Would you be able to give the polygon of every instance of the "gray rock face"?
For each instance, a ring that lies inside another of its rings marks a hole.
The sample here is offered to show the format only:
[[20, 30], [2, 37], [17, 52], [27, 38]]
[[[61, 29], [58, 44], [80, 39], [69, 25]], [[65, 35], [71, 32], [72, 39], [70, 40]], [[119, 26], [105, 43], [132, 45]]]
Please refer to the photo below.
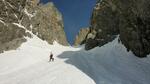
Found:
[[[113, 8], [110, 7], [112, 6], [109, 6], [107, 2], [105, 2], [106, 0], [103, 0], [100, 4], [100, 1], [97, 2], [99, 3], [97, 3], [95, 8], [94, 9], [91, 20], [91, 25], [90, 29], [91, 29], [90, 33], [88, 35], [88, 39], [87, 37], [85, 49], [88, 50], [93, 48], [97, 46], [101, 46], [114, 39], [115, 35], [117, 35], [119, 31], [118, 22], [118, 18], [115, 7]], [[108, 0], [110, 3], [111, 1]]]
[[26, 33], [24, 29], [12, 23], [18, 23], [20, 19], [19, 19], [22, 15], [21, 9], [22, 11], [25, 6], [25, 0], [0, 0], [0, 8], [1, 6], [0, 13], [0, 53], [7, 50], [15, 49], [21, 45], [21, 43], [27, 41], [24, 38], [25, 35], [26, 37]]
[[[48, 43], [52, 44], [54, 40], [55, 40], [61, 44], [65, 45], [69, 45], [68, 44], [64, 30], [64, 28], [62, 16], [61, 14], [54, 5], [54, 4], [50, 2], [44, 5], [41, 4], [37, 5], [38, 4], [34, 5], [33, 3], [33, 2], [26, 5], [25, 12], [24, 10], [25, 14], [23, 17], [22, 24], [25, 26], [40, 38], [47, 41]], [[37, 3], [36, 1], [35, 3]], [[32, 3], [33, 5], [31, 5]]]
[[95, 8], [94, 9], [91, 21], [91, 26], [90, 28], [91, 30], [89, 34], [94, 36], [91, 38], [86, 38], [86, 47], [85, 47], [87, 50], [93, 48], [97, 46], [101, 46], [111, 41], [115, 38], [115, 36], [119, 34], [121, 42], [125, 45], [128, 51], [131, 50], [136, 56], [140, 57], [144, 57], [148, 54], [150, 53], [150, 2], [147, 0], [101, 0], [103, 1], [99, 0], [98, 1]]
[[80, 30], [74, 41], [74, 46], [82, 45], [82, 44], [86, 42], [84, 41], [86, 37], [89, 32], [89, 28], [84, 28]]
[[47, 41], [48, 43], [52, 44], [54, 40], [55, 40], [61, 44], [66, 45], [68, 45], [68, 42], [67, 42], [64, 30], [63, 22], [62, 18], [61, 13], [59, 13], [56, 7], [51, 2], [45, 5], [39, 4], [39, 0], [0, 0], [0, 8], [1, 6], [0, 13], [0, 52], [2, 52], [5, 50], [9, 50], [18, 48], [22, 43], [26, 41], [24, 37], [29, 36], [27, 37], [32, 37], [30, 33], [27, 31], [31, 31], [40, 38]]

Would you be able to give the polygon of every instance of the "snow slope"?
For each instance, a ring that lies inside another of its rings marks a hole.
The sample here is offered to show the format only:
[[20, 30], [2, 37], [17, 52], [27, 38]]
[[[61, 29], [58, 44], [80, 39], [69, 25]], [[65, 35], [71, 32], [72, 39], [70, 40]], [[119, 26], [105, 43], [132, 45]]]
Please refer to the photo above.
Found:
[[[132, 52], [127, 52], [126, 48], [120, 43], [118, 43], [118, 39], [117, 37], [114, 41], [107, 44], [99, 48], [99, 47], [89, 51], [81, 50], [79, 51], [65, 52], [59, 56], [60, 58], [64, 59], [68, 58], [68, 60], [64, 61], [67, 63], [75, 66], [83, 72], [85, 73], [97, 83], [95, 84], [150, 84], [150, 59], [149, 55], [148, 58], [144, 58], [142, 59], [135, 56], [134, 56]], [[72, 54], [71, 56], [69, 55]]]
[[[136, 57], [130, 52], [126, 52], [126, 48], [121, 44], [118, 43], [116, 38], [114, 41], [107, 44], [102, 47], [98, 47], [92, 50], [88, 51], [86, 51], [82, 49], [83, 47], [76, 48], [59, 45], [56, 41], [53, 45], [50, 45], [46, 42], [40, 39], [33, 35], [33, 39], [27, 38], [27, 42], [22, 44], [22, 46], [16, 50], [8, 51], [1, 54], [0, 55], [0, 84], [150, 84], [150, 57], [141, 59]], [[53, 62], [48, 62], [49, 58], [50, 51], [54, 52], [55, 61]]]
[[[16, 50], [10, 51], [8, 51], [2, 54], [0, 54], [0, 84], [81, 84], [79, 83], [86, 84], [94, 84], [94, 82], [92, 79], [82, 72], [75, 67], [64, 62], [67, 59], [60, 59], [56, 57], [65, 51], [77, 51], [81, 49], [79, 48], [75, 48], [67, 47], [60, 45], [56, 42], [55, 41], [53, 45], [50, 45], [46, 42], [43, 41], [35, 36], [34, 35], [32, 39], [28, 38], [26, 43], [22, 44], [22, 46]], [[54, 53], [55, 61], [53, 62], [48, 62], [49, 58], [49, 55], [51, 51]]]

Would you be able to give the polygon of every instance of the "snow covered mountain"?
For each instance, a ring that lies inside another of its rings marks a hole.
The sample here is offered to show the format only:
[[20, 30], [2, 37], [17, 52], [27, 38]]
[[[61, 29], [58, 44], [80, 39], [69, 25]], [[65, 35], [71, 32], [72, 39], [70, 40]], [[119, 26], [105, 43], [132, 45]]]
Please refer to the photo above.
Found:
[[[63, 46], [59, 44], [55, 41], [52, 46], [47, 43], [47, 42], [42, 40], [36, 36], [32, 34], [33, 38], [29, 38], [27, 37], [26, 36], [27, 42], [23, 43], [17, 50], [5, 51], [4, 53], [0, 54], [0, 84], [149, 84], [150, 82], [150, 58], [143, 58], [143, 59], [133, 56], [132, 52], [127, 52], [125, 47], [120, 43], [118, 43], [117, 37], [114, 41], [107, 44], [101, 47], [98, 47], [89, 51], [85, 51], [83, 47], [85, 46], [78, 47], [80, 48], [75, 48], [68, 46]], [[48, 62], [51, 50], [54, 54], [55, 61], [53, 62]]]
[[141, 57], [146, 57], [149, 53], [150, 55], [150, 11], [149, 6], [150, 8], [150, 4], [149, 0], [97, 0], [97, 3], [93, 10], [92, 16], [91, 19], [90, 33], [87, 36], [86, 43], [85, 41], [86, 47], [84, 48], [88, 50], [98, 46], [102, 46], [113, 40], [114, 40], [115, 36], [119, 34], [120, 35], [120, 39], [127, 49], [127, 51], [132, 51], [136, 56]]
[[[107, 28], [105, 27], [100, 27], [100, 23], [101, 17], [97, 17], [101, 12], [107, 13], [104, 11], [98, 11], [101, 9], [96, 7], [95, 10], [99, 10], [92, 13], [96, 15], [94, 15], [91, 22], [93, 22], [91, 29], [82, 30], [79, 34], [77, 38], [77, 44], [83, 41], [81, 39], [85, 40], [85, 45], [77, 47], [66, 46], [64, 45], [68, 45], [63, 28], [62, 16], [55, 7], [53, 3], [49, 3], [44, 5], [39, 4], [39, 0], [0, 0], [0, 53], [0, 84], [150, 84], [150, 56], [146, 53], [148, 57], [146, 58], [139, 58], [134, 55], [135, 53], [131, 51], [127, 52], [128, 48], [126, 45], [124, 47], [124, 42], [120, 40], [118, 33], [114, 35], [109, 36], [113, 38], [111, 43], [109, 38], [108, 40], [106, 35], [113, 32], [107, 31], [101, 31], [100, 28]], [[109, 2], [117, 1], [115, 0], [107, 1], [109, 0], [103, 0], [102, 6], [112, 10], [112, 6], [114, 7], [114, 4]], [[49, 62], [49, 57], [51, 51], [54, 55], [54, 62]], [[108, 42], [105, 43], [99, 47], [95, 47], [105, 40], [98, 37], [106, 38]], [[88, 51], [85, 50], [85, 47], [90, 47], [94, 45], [95, 48]], [[103, 22], [108, 21], [109, 17], [104, 18]], [[149, 39], [149, 30], [147, 36], [143, 38]], [[108, 24], [104, 24], [101, 26], [111, 26]], [[97, 6], [101, 7], [98, 0]], [[109, 5], [104, 5], [108, 1]], [[149, 48], [146, 45], [147, 52]], [[146, 26], [147, 30], [148, 30], [149, 26]], [[115, 20], [114, 18], [110, 20]]]
[[[46, 4], [41, 4], [40, 5], [39, 0], [0, 0], [0, 8], [1, 6], [0, 13], [0, 53], [7, 50], [10, 50], [18, 48], [22, 43], [26, 41], [25, 36], [31, 37], [30, 31], [36, 35], [40, 38], [47, 41], [50, 44], [52, 44], [55, 39], [58, 43], [65, 45], [68, 45], [68, 42], [67, 42], [65, 33], [63, 28], [64, 28], [62, 16], [60, 12], [57, 9], [52, 2], [50, 2]], [[27, 30], [29, 31], [26, 31]]]

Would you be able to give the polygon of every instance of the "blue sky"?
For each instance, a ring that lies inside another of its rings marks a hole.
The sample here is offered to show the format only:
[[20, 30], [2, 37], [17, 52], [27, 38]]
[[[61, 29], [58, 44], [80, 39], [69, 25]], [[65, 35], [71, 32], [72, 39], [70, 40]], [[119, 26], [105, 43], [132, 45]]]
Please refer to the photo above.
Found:
[[50, 1], [52, 1], [61, 13], [62, 13], [64, 22], [64, 26], [67, 37], [69, 43], [72, 44], [76, 35], [77, 35], [78, 31], [82, 28], [88, 27], [90, 22], [90, 18], [92, 13], [93, 7], [95, 6], [96, 0], [41, 0], [42, 3], [46, 3]]

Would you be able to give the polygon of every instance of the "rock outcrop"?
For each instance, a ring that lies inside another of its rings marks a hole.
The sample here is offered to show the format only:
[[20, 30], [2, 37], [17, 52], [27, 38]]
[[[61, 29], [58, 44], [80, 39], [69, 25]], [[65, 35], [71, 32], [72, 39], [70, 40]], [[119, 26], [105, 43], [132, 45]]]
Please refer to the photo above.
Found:
[[8, 0], [0, 0], [0, 8], [1, 6], [0, 13], [0, 52], [2, 52], [6, 50], [14, 49], [20, 46], [22, 42], [23, 42], [27, 41], [24, 39], [24, 35], [25, 37], [26, 35], [25, 29], [21, 28], [17, 25], [13, 24], [16, 23], [18, 23], [20, 19], [18, 18], [21, 18], [22, 14], [21, 10], [23, 10], [25, 6], [26, 1], [24, 0], [12, 0], [14, 1]]
[[140, 57], [144, 57], [150, 54], [150, 2], [147, 0], [98, 0], [98, 1], [95, 8], [94, 9], [91, 21], [90, 33], [88, 34], [89, 38], [86, 38], [86, 44], [85, 48], [88, 50], [93, 48], [97, 46], [101, 46], [111, 41], [115, 38], [116, 35], [119, 35], [120, 37], [121, 42], [124, 44], [128, 51], [131, 50], [136, 56]]
[[62, 17], [61, 13], [59, 12], [52, 2], [50, 2], [46, 4], [41, 4], [40, 5], [39, 0], [0, 0], [0, 8], [1, 6], [0, 13], [0, 52], [2, 52], [6, 50], [9, 50], [18, 48], [22, 43], [26, 41], [27, 40], [23, 37], [31, 37], [33, 36], [29, 33], [31, 32], [36, 35], [40, 38], [47, 41], [48, 43], [52, 44], [55, 39], [58, 43], [65, 45], [68, 45], [68, 43], [66, 39], [65, 33], [63, 28], [64, 28]]
[[[62, 16], [61, 14], [57, 9], [52, 2], [50, 2], [46, 4], [42, 5], [42, 4], [37, 5], [39, 3], [35, 2], [34, 4], [33, 3], [34, 2], [27, 4], [25, 9], [24, 12], [25, 12], [23, 18], [22, 24], [25, 26], [40, 38], [44, 40], [45, 40], [51, 44], [52, 44], [55, 39], [58, 43], [65, 45], [69, 45], [68, 44], [64, 30], [64, 28]], [[34, 5], [35, 3], [38, 3], [35, 5]]]
[[84, 28], [80, 29], [80, 30], [74, 41], [74, 46], [83, 45], [81, 44], [85, 43], [85, 39], [87, 35], [89, 32], [89, 28]]

